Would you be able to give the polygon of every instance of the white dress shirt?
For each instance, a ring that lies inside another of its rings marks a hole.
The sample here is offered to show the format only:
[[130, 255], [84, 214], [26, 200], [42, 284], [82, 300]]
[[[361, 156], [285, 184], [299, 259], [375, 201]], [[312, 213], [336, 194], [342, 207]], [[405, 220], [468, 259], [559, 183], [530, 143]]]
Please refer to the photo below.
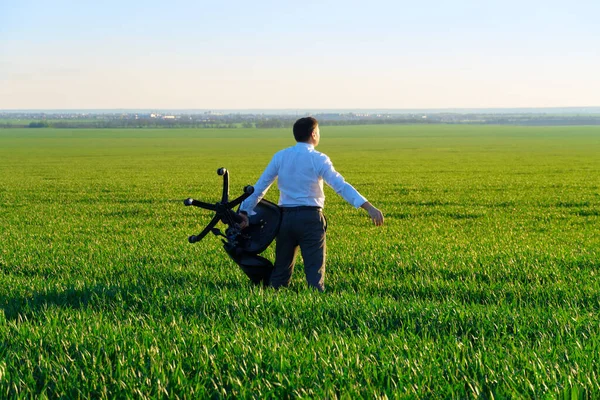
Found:
[[245, 211], [252, 215], [254, 207], [264, 196], [277, 177], [280, 194], [278, 205], [284, 207], [309, 206], [324, 207], [325, 196], [323, 190], [323, 180], [350, 204], [358, 208], [368, 201], [335, 170], [328, 156], [314, 149], [313, 144], [298, 142], [295, 146], [287, 148], [276, 153], [257, 182], [254, 186], [255, 192], [241, 204], [240, 211]]

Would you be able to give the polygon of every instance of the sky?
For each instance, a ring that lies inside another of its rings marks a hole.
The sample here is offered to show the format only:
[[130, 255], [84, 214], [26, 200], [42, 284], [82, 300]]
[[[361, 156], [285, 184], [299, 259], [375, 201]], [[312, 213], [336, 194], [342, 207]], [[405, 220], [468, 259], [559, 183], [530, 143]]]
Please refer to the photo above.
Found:
[[564, 107], [600, 106], [600, 1], [509, 0], [329, 1], [175, 1], [0, 0], [0, 109], [370, 109]]

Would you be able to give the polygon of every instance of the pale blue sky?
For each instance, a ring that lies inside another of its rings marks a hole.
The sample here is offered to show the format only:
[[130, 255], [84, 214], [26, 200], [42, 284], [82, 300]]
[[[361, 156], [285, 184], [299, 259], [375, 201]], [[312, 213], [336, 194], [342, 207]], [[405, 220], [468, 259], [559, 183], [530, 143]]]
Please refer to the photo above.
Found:
[[80, 1], [0, 0], [0, 109], [167, 108], [233, 109], [238, 108], [451, 108], [600, 106], [600, 1], [389, 1], [307, 1], [301, 2], [249, 1], [114, 1], [92, 2]]

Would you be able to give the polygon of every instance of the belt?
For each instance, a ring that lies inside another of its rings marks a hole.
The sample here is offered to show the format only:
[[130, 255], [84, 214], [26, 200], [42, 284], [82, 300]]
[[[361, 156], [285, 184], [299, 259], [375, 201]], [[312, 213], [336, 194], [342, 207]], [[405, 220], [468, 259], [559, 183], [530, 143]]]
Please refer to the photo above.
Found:
[[300, 211], [307, 210], [317, 211], [321, 212], [323, 208], [316, 206], [297, 206], [293, 207], [280, 207], [283, 213], [284, 212]]

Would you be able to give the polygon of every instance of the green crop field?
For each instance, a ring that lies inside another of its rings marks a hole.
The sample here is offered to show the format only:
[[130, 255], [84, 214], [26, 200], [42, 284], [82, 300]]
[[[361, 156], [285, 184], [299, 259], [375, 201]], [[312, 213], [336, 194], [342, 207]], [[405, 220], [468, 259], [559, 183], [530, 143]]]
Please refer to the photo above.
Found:
[[[278, 291], [253, 287], [212, 235], [191, 246], [186, 237], [197, 233], [212, 217], [208, 211], [182, 205], [189, 196], [211, 202], [219, 200], [222, 180], [215, 172], [218, 167], [229, 168], [232, 195], [241, 194], [244, 185], [254, 183], [275, 151], [294, 144], [290, 130], [100, 130], [0, 129], [0, 398], [426, 398], [598, 398], [600, 390], [600, 127], [425, 126], [387, 126], [322, 127], [320, 150], [328, 154], [339, 172], [387, 216], [384, 227], [374, 227], [363, 210], [355, 210], [327, 187], [325, 214], [329, 221], [326, 293], [315, 293], [306, 287], [300, 258], [290, 288]], [[266, 197], [277, 202], [278, 191], [273, 187]], [[265, 254], [273, 259], [273, 245]]]

